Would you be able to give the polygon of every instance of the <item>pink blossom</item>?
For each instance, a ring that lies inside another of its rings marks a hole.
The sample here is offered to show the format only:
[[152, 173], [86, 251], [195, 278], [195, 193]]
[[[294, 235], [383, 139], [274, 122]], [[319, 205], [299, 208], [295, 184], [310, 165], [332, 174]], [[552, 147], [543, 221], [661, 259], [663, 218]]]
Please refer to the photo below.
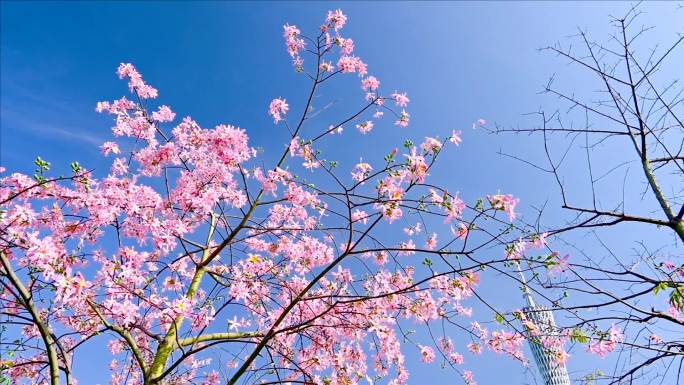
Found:
[[474, 381], [472, 372], [468, 370], [465, 370], [462, 375], [462, 376], [464, 380], [467, 385], [477, 385], [477, 383], [478, 382]]
[[372, 76], [368, 76], [362, 80], [362, 84], [361, 88], [365, 91], [376, 91], [379, 87], [380, 83], [376, 77]]
[[111, 316], [121, 325], [125, 327], [130, 325], [134, 323], [139, 316], [138, 311], [139, 311], [139, 307], [129, 300], [127, 298], [126, 300], [120, 301], [109, 300], [105, 301], [103, 305], [108, 311]]
[[168, 276], [170, 277], [166, 277], [164, 281], [162, 286], [164, 290], [173, 291], [177, 291], [182, 289], [183, 287], [182, 282], [178, 279], [174, 277]]
[[125, 158], [116, 158], [113, 163], [112, 166], [111, 171], [114, 175], [119, 176], [124, 175], [128, 172], [128, 168], [127, 161]]
[[325, 62], [325, 61], [320, 64], [319, 69], [323, 72], [332, 72], [334, 71], [334, 67], [331, 62]]
[[461, 135], [461, 131], [452, 130], [452, 134], [449, 139], [450, 142], [456, 144], [457, 146], [462, 142]]
[[402, 93], [394, 92], [396, 93], [391, 94], [391, 98], [395, 101], [395, 104], [399, 107], [406, 107], [409, 101], [410, 101], [408, 97], [407, 96], [406, 92]]
[[381, 265], [382, 265], [386, 263], [388, 259], [388, 253], [384, 251], [380, 251], [374, 254], [376, 264]]
[[289, 146], [289, 153], [291, 157], [295, 156], [300, 148], [299, 137], [295, 137], [291, 139]]
[[438, 140], [432, 137], [426, 137], [424, 142], [421, 145], [421, 150], [427, 154], [435, 154], [439, 152], [442, 146], [442, 143]]
[[449, 353], [453, 351], [453, 341], [449, 338], [443, 338], [443, 337], [439, 339], [439, 347], [441, 351], [445, 353]]
[[427, 175], [428, 165], [425, 161], [424, 157], [416, 153], [416, 149], [415, 146], [412, 150], [410, 155], [404, 155], [407, 159], [409, 173], [413, 180], [415, 180], [421, 183], [424, 182]]
[[373, 122], [369, 120], [370, 121], [365, 121], [356, 125], [356, 128], [363, 134], [365, 134], [371, 131], [373, 127]]
[[545, 247], [546, 243], [546, 238], [548, 237], [548, 233], [544, 232], [544, 233], [536, 235], [532, 237], [532, 246], [536, 248], [541, 248]]
[[448, 223], [452, 221], [460, 218], [463, 212], [466, 207], [465, 203], [457, 196], [453, 196], [450, 200], [447, 205], [445, 223]]
[[398, 119], [394, 122], [395, 125], [403, 127], [407, 127], [409, 123], [410, 117], [410, 115], [404, 110], [402, 110], [401, 114], [400, 114]]
[[164, 105], [163, 105], [158, 108], [158, 110], [152, 113], [152, 118], [157, 121], [160, 122], [170, 122], [174, 120], [176, 115], [168, 106]]
[[662, 344], [663, 342], [662, 338], [655, 334], [651, 334], [651, 335], [649, 338], [649, 340], [653, 342], [655, 344]]
[[326, 20], [326, 24], [332, 27], [336, 31], [343, 28], [347, 20], [347, 16], [343, 14], [341, 10], [339, 9], [333, 11], [328, 11]]
[[433, 250], [436, 248], [437, 244], [437, 234], [433, 232], [426, 242], [426, 248], [429, 250]]
[[353, 222], [360, 222], [364, 224], [364, 225], [367, 224], [368, 220], [368, 215], [365, 211], [357, 209], [352, 212], [352, 214], [351, 218]]
[[524, 240], [520, 239], [511, 244], [506, 246], [506, 258], [509, 260], [517, 260], [521, 259], [524, 255], [524, 253], [528, 247], [528, 242]]
[[119, 340], [111, 340], [107, 343], [108, 349], [111, 353], [116, 355], [117, 354], [121, 353], [123, 350], [124, 345], [123, 341]]
[[420, 222], [417, 222], [415, 226], [411, 226], [406, 228], [404, 228], [404, 233], [405, 233], [409, 236], [413, 236], [413, 235], [421, 232], [422, 230], [422, 226]]
[[472, 353], [476, 355], [478, 355], [482, 353], [482, 346], [479, 344], [472, 342], [467, 345], [468, 350]]
[[570, 254], [567, 254], [561, 258], [559, 252], [552, 252], [553, 261], [553, 265], [548, 269], [548, 274], [551, 276], [562, 273], [569, 269], [569, 265], [568, 261], [570, 257]]
[[363, 162], [359, 162], [361, 163], [356, 164], [351, 174], [352, 175], [352, 179], [358, 182], [362, 182], [364, 179], [368, 177], [369, 173], [373, 170], [372, 166], [370, 164]]
[[418, 345], [420, 349], [421, 357], [422, 362], [428, 363], [432, 363], [433, 362], [435, 358], [435, 354], [434, 350], [430, 347], [428, 346]]
[[110, 109], [110, 103], [106, 101], [101, 101], [96, 103], [96, 112], [100, 113], [104, 111], [109, 111]]
[[589, 345], [587, 350], [592, 353], [597, 355], [602, 358], [606, 357], [606, 356], [616, 348], [618, 343], [623, 342], [624, 336], [620, 330], [615, 327], [615, 325], [612, 325], [607, 334], [598, 339], [592, 339]]
[[489, 349], [496, 353], [506, 354], [522, 362], [526, 362], [522, 349], [525, 339], [523, 335], [517, 332], [510, 332], [502, 330], [498, 331], [496, 330], [491, 332], [491, 337], [488, 338], [486, 342]]
[[131, 63], [121, 63], [118, 68], [117, 71], [117, 75], [118, 75], [121, 80], [125, 77], [139, 76], [136, 69], [135, 68]]
[[297, 155], [305, 160], [302, 164], [306, 169], [312, 170], [320, 166], [320, 162], [316, 158], [314, 149], [309, 144], [305, 144], [307, 145], [300, 146], [299, 151], [298, 149]]
[[301, 32], [300, 31], [296, 26], [287, 24], [283, 26], [284, 33], [283, 31], [283, 34], [284, 38], [288, 39], [290, 38], [299, 36]]
[[158, 91], [154, 88], [148, 85], [143, 81], [142, 77], [132, 64], [128, 63], [121, 63], [117, 70], [117, 73], [120, 79], [129, 78], [129, 87], [131, 91], [135, 91], [138, 96], [142, 99], [156, 98], [158, 95]]
[[485, 126], [487, 122], [486, 121], [486, 120], [481, 118], [476, 121], [476, 122], [472, 124], [472, 128], [474, 129], [478, 126]]
[[337, 66], [342, 73], [358, 73], [359, 76], [365, 76], [367, 73], [367, 65], [359, 58], [355, 56], [345, 55], [340, 57], [338, 61]]
[[220, 379], [218, 371], [212, 370], [205, 378], [201, 385], [217, 385], [220, 383]]
[[[300, 38], [300, 31], [297, 27], [292, 25], [287, 24], [283, 26], [283, 35], [288, 52], [295, 60], [299, 59], [299, 53], [304, 49], [305, 45], [305, 41]], [[294, 65], [301, 65], [301, 62], [297, 63]]]
[[110, 152], [114, 154], [120, 154], [120, 150], [117, 143], [109, 141], [104, 143], [103, 144], [100, 148], [105, 156], [109, 154]]
[[681, 322], [682, 321], [684, 320], [681, 315], [681, 311], [676, 306], [672, 305], [671, 304], [668, 308], [667, 314], [669, 315], [676, 320]]
[[451, 231], [453, 235], [457, 238], [466, 238], [468, 234], [469, 230], [467, 225], [465, 223], [461, 222], [460, 222], [458, 226], [458, 229], [453, 229], [455, 228], [451, 227]]
[[415, 254], [416, 245], [412, 239], [409, 239], [408, 241], [400, 243], [399, 248], [403, 251], [399, 251], [398, 254], [402, 255], [406, 255], [406, 256]]
[[448, 354], [448, 359], [453, 363], [458, 365], [463, 364], [464, 360], [463, 356], [459, 353], [457, 352], [453, 352]]
[[348, 38], [344, 39], [345, 38], [339, 38], [339, 43], [342, 54], [346, 55], [350, 55], [353, 53], [354, 47], [354, 43], [352, 39]]
[[471, 323], [471, 328], [475, 334], [477, 334], [479, 338], [484, 339], [488, 336], [488, 331], [487, 329], [482, 327], [479, 322], [475, 321]]
[[160, 175], [161, 171], [165, 166], [175, 164], [175, 165], [180, 164], [178, 157], [177, 150], [178, 150], [172, 141], [161, 146], [147, 146], [135, 154], [135, 159], [142, 165], [142, 174], [148, 176], [155, 176]]
[[515, 208], [519, 201], [518, 199], [513, 198], [513, 196], [509, 194], [507, 195], [499, 194], [491, 196], [487, 196], [488, 199], [492, 208], [496, 210], [501, 210], [505, 212], [508, 216], [510, 221], [513, 221], [516, 217]]
[[269, 114], [273, 117], [276, 124], [280, 121], [284, 119], [284, 115], [289, 111], [289, 106], [285, 99], [277, 98], [272, 100], [269, 106]]

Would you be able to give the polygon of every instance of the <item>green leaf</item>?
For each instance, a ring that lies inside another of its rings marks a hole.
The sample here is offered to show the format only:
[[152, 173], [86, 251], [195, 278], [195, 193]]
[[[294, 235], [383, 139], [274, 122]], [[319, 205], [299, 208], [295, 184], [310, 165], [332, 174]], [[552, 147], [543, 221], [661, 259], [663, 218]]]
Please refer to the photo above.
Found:
[[34, 164], [41, 170], [48, 171], [49, 169], [50, 163], [46, 161], [45, 161], [39, 156], [35, 159]]
[[72, 162], [70, 165], [70, 166], [72, 170], [75, 174], [80, 173], [78, 172], [82, 171], [82, 168], [78, 162]]
[[581, 328], [574, 328], [571, 333], [570, 338], [572, 342], [587, 343], [588, 343], [589, 339], [588, 337]]
[[661, 282], [653, 289], [654, 295], [656, 295], [662, 290], [666, 289], [668, 286], [669, 285], [665, 282]]
[[679, 286], [675, 286], [673, 291], [671, 292], [670, 297], [670, 304], [675, 307], [679, 309], [683, 308], [684, 306], [684, 285], [677, 285]]

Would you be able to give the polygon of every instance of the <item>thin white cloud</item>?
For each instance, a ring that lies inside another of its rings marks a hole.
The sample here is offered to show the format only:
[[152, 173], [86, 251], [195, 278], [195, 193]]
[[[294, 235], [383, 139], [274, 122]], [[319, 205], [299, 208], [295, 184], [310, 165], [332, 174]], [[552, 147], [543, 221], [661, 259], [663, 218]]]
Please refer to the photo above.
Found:
[[57, 138], [65, 140], [75, 140], [92, 145], [99, 146], [108, 139], [103, 135], [98, 135], [81, 128], [73, 126], [66, 127], [62, 125], [57, 125], [48, 123], [40, 122], [20, 114], [10, 112], [4, 108], [0, 122], [0, 128], [3, 132], [5, 139], [9, 131], [28, 133], [36, 136], [45, 137]]

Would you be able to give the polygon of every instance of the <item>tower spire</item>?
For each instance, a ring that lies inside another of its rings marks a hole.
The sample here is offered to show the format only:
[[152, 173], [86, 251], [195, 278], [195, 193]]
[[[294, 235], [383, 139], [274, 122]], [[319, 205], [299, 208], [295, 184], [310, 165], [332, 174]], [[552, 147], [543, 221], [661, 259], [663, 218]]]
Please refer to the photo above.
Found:
[[[551, 352], [547, 348], [543, 346], [539, 336], [528, 335], [528, 340], [531, 351], [545, 385], [571, 385], [570, 379], [564, 363], [554, 359]], [[519, 262], [515, 262], [516, 268], [521, 278], [523, 293], [527, 306], [523, 310], [529, 320], [535, 325], [542, 335], [552, 336], [558, 333], [552, 312], [548, 309], [544, 307], [536, 305]]]
[[523, 292], [523, 296], [529, 308], [532, 308], [536, 306], [536, 305], [529, 289], [527, 285], [527, 282], [524, 273], [523, 273], [519, 262], [516, 262], [515, 264], [521, 279]]

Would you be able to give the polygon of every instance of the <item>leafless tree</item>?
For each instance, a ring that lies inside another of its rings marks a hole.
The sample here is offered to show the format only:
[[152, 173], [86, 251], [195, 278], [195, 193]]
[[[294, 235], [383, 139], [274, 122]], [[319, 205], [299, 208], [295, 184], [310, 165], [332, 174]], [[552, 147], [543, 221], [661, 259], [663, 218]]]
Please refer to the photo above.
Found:
[[[606, 332], [613, 323], [624, 332], [625, 338], [603, 364], [615, 365], [612, 371], [572, 372], [574, 379], [583, 383], [634, 384], [683, 383], [684, 339], [684, 261], [681, 254], [684, 240], [684, 113], [683, 90], [677, 77], [684, 68], [681, 27], [665, 47], [652, 46], [655, 27], [641, 26], [644, 16], [640, 5], [635, 5], [623, 16], [610, 19], [614, 32], [604, 41], [597, 40], [585, 30], [580, 30], [565, 42], [546, 47], [542, 50], [557, 56], [572, 72], [570, 85], [560, 83], [564, 80], [554, 74], [542, 92], [563, 106], [550, 111], [542, 109], [526, 116], [539, 123], [511, 128], [498, 126], [491, 131], [501, 135], [522, 134], [539, 141], [539, 154], [502, 154], [531, 166], [550, 179], [539, 179], [554, 184], [562, 210], [556, 210], [547, 202], [540, 208], [538, 220], [530, 225], [536, 233], [546, 231], [555, 239], [552, 247], [573, 249], [565, 273], [550, 276], [543, 272], [559, 261], [542, 256], [525, 255], [525, 273], [531, 276], [530, 288], [552, 308], [562, 328], [569, 331], [574, 344], [607, 337]], [[684, 25], [681, 8], [673, 6], [673, 17]], [[582, 349], [575, 346], [573, 355], [583, 356]], [[591, 84], [591, 92], [584, 91], [585, 84]], [[570, 370], [581, 365], [569, 362]], [[558, 223], [565, 213], [565, 223]]]

